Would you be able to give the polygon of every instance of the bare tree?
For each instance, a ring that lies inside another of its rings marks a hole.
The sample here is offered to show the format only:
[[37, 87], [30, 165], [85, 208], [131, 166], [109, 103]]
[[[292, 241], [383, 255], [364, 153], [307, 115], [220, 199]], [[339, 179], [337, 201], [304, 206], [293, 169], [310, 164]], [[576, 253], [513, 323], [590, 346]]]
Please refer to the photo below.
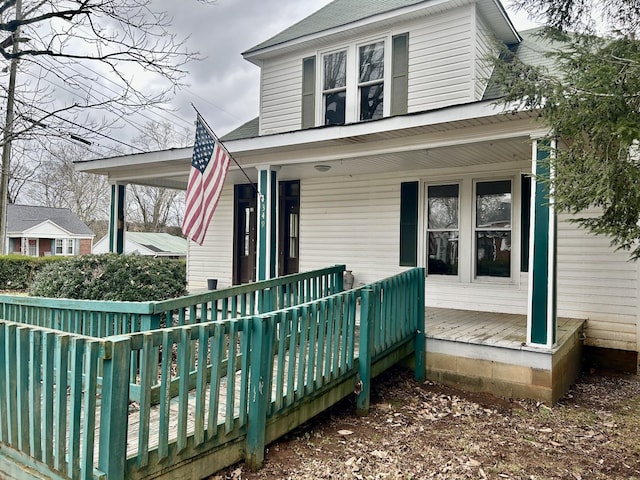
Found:
[[[182, 208], [184, 193], [173, 189], [138, 185], [128, 185], [129, 196], [133, 201], [133, 206], [127, 213], [132, 222], [144, 231], [153, 232], [164, 232], [171, 226], [179, 225]], [[141, 128], [141, 134], [132, 140], [132, 144], [146, 150], [162, 150], [174, 147], [182, 147], [188, 145], [190, 141], [191, 133], [187, 130], [176, 132], [173, 125], [168, 122], [149, 122]]]
[[[165, 103], [186, 75], [185, 65], [199, 56], [187, 50], [184, 41], [170, 31], [171, 19], [163, 12], [155, 10], [153, 0], [0, 0], [0, 55], [6, 62], [4, 68], [0, 64], [0, 113], [5, 119], [2, 138], [3, 158], [0, 186], [0, 237], [4, 234], [6, 203], [10, 196], [8, 185], [12, 144], [21, 139], [62, 137], [87, 143], [120, 119], [140, 110]], [[6, 81], [1, 73], [10, 72]], [[203, 3], [213, 3], [206, 0], [193, 0]]]
[[33, 185], [29, 193], [34, 203], [46, 206], [60, 208], [68, 208], [74, 213], [97, 234], [96, 226], [102, 225], [109, 219], [109, 186], [106, 177], [79, 172], [75, 170], [73, 162], [87, 157], [87, 153], [84, 147], [67, 143], [63, 143], [46, 154], [46, 159], [37, 170], [31, 181]]

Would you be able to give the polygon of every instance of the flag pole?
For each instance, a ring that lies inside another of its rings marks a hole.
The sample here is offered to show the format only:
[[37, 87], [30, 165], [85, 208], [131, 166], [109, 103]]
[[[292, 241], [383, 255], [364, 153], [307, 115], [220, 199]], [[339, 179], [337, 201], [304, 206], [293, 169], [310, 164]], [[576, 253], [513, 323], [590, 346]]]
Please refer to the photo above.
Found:
[[192, 102], [191, 105], [194, 109], [199, 117], [202, 121], [211, 135], [212, 135], [216, 142], [223, 146], [224, 149], [230, 157], [242, 172], [247, 179], [254, 190], [258, 196], [262, 199], [263, 195], [257, 188], [251, 179], [246, 172], [233, 156], [226, 148], [208, 124], [202, 115], [198, 110]]

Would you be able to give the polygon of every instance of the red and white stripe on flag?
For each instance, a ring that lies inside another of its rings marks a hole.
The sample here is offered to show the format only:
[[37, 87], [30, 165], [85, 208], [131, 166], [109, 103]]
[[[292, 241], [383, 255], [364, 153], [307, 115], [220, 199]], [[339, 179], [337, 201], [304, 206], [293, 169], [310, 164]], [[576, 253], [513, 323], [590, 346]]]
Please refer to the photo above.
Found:
[[185, 211], [182, 226], [183, 234], [195, 242], [202, 246], [210, 222], [219, 200], [229, 166], [231, 158], [226, 149], [206, 125], [198, 114], [196, 129], [196, 134], [187, 189]]

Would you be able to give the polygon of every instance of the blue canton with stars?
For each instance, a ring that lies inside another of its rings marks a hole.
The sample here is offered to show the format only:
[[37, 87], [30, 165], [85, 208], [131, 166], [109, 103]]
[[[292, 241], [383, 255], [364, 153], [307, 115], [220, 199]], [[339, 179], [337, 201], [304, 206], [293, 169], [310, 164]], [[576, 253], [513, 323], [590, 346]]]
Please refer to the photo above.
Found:
[[198, 119], [196, 130], [196, 135], [192, 159], [192, 167], [197, 168], [202, 174], [206, 170], [215, 148], [215, 140], [207, 130], [198, 117]]

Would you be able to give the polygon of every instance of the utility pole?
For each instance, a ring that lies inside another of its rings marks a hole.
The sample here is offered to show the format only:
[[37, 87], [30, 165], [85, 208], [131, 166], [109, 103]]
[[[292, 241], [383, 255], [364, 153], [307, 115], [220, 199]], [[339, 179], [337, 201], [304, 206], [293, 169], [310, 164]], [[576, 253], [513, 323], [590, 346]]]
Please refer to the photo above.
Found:
[[0, 235], [1, 247], [0, 251], [3, 255], [7, 253], [7, 215], [8, 187], [10, 170], [11, 148], [11, 143], [13, 139], [13, 128], [14, 106], [15, 89], [17, 70], [19, 47], [20, 25], [22, 0], [16, 0], [15, 6], [16, 10], [15, 18], [17, 27], [13, 33], [12, 57], [10, 64], [9, 83], [7, 93], [6, 115], [3, 139], [2, 160], [2, 166], [0, 176]]

